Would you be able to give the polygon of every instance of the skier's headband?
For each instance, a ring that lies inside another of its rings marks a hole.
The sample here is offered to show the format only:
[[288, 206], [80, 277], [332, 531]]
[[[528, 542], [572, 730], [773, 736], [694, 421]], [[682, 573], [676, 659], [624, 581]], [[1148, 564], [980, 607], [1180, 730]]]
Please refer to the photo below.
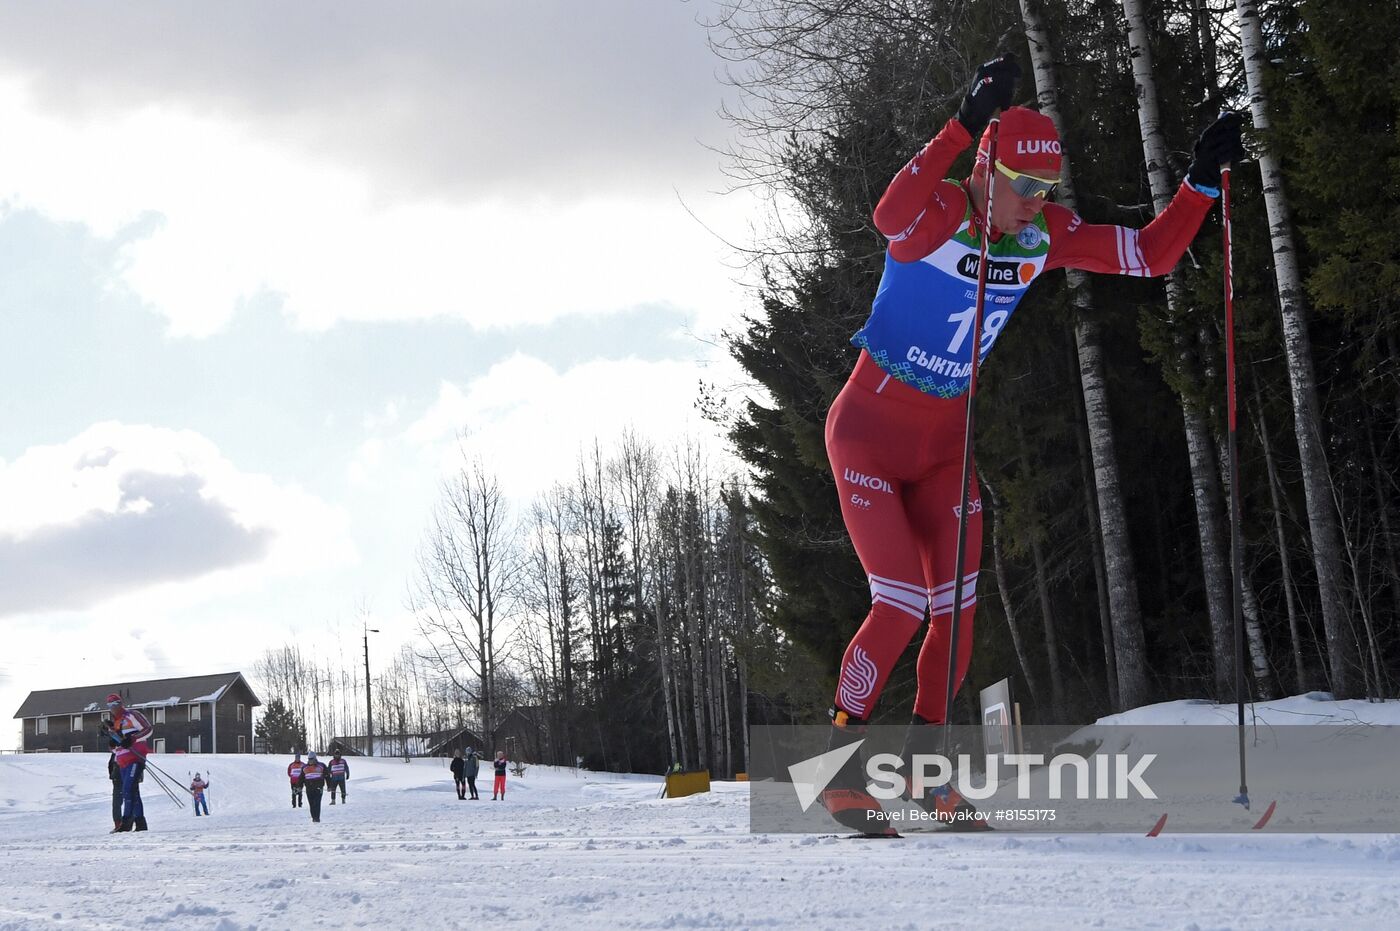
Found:
[[1047, 199], [1055, 190], [1059, 183], [1058, 179], [1050, 180], [1015, 171], [1006, 167], [999, 158], [995, 164], [997, 170], [1009, 180], [1011, 188], [1017, 195], [1023, 198], [1030, 198]]

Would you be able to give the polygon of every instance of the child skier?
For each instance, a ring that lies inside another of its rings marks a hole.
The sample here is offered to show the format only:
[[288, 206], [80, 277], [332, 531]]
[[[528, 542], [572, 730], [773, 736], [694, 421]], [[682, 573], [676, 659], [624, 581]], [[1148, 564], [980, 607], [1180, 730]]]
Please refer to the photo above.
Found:
[[194, 803], [194, 813], [196, 817], [200, 816], [200, 808], [203, 807], [203, 814], [208, 816], [209, 812], [205, 791], [210, 786], [210, 782], [203, 780], [200, 773], [195, 773], [189, 787]]

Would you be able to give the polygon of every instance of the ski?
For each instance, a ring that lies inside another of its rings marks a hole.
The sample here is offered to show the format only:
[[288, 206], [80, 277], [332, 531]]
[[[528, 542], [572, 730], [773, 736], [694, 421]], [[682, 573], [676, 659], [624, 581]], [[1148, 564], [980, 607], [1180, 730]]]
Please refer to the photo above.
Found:
[[[1264, 812], [1250, 828], [1252, 830], [1261, 830], [1269, 823], [1277, 808], [1277, 801], [1273, 800], [1269, 803]], [[1163, 813], [1151, 829], [1146, 833], [1146, 837], [1155, 837], [1159, 836], [1168, 820], [1168, 813]]]
[[923, 825], [905, 828], [906, 833], [935, 834], [972, 834], [993, 832], [998, 831], [987, 822], [979, 819], [975, 821], [961, 822], [933, 822]]
[[817, 835], [821, 839], [862, 840], [883, 840], [902, 839], [904, 835], [892, 831], [887, 833], [859, 832], [843, 834], [829, 834]]

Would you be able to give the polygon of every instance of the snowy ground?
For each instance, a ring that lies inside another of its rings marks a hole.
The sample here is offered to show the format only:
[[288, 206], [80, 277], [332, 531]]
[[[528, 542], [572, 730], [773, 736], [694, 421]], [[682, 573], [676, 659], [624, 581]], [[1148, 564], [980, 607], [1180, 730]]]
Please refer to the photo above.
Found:
[[[293, 927], [451, 928], [478, 925], [531, 928], [952, 928], [1400, 928], [1400, 835], [1088, 836], [918, 835], [895, 841], [848, 841], [815, 837], [748, 834], [747, 785], [720, 782], [709, 795], [659, 801], [657, 777], [625, 777], [533, 767], [511, 783], [507, 801], [457, 801], [444, 761], [354, 761], [348, 806], [324, 807], [322, 823], [311, 825], [307, 809], [291, 810], [282, 758], [166, 755], [155, 760], [183, 780], [196, 764], [212, 779], [211, 818], [195, 818], [146, 784], [149, 833], [108, 835], [110, 791], [103, 754], [0, 757], [0, 930], [61, 928], [278, 929]], [[1400, 718], [1400, 703], [1354, 709], [1303, 697], [1280, 703], [1276, 713]], [[1200, 722], [1215, 706], [1174, 703], [1153, 713]]]

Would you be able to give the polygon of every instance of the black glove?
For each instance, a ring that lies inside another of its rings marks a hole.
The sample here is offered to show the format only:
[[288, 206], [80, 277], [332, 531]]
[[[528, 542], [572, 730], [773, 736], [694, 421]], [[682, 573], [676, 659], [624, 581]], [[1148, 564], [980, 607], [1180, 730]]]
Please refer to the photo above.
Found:
[[1016, 83], [1023, 73], [1014, 55], [1008, 53], [978, 66], [968, 93], [964, 98], [957, 113], [958, 119], [976, 141], [987, 125], [995, 110], [1010, 107], [1013, 98]]
[[130, 748], [133, 743], [133, 738], [131, 734], [121, 736], [120, 745], [123, 748]]
[[1193, 160], [1188, 169], [1187, 178], [1194, 186], [1218, 189], [1221, 184], [1220, 166], [1225, 163], [1237, 164], [1247, 156], [1241, 143], [1241, 114], [1233, 111], [1222, 111], [1219, 117], [1204, 130], [1194, 147]]

